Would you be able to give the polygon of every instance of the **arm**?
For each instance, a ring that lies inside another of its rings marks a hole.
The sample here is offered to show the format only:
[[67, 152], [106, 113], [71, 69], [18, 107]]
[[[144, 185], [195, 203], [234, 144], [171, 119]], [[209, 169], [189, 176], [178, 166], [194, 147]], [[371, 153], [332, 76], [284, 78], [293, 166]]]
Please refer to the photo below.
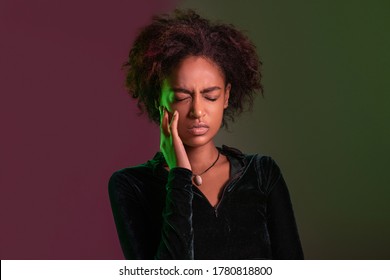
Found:
[[285, 182], [279, 168], [272, 159], [268, 159], [268, 163], [270, 166], [267, 176], [268, 187], [267, 214], [268, 220], [267, 218], [272, 251], [272, 259], [303, 259], [304, 257], [299, 237], [289, 193]]
[[124, 254], [127, 259], [193, 259], [192, 201], [192, 176], [191, 167], [184, 147], [177, 130], [179, 115], [177, 111], [170, 117], [166, 108], [160, 107], [161, 121], [160, 132], [160, 148], [170, 169], [166, 188], [167, 192], [165, 206], [162, 213], [163, 223], [162, 221], [161, 238], [157, 252], [154, 251], [157, 244], [151, 244], [156, 236], [150, 233], [151, 229], [158, 230], [155, 226], [156, 221], [147, 219], [149, 209], [144, 209], [145, 205], [150, 205], [142, 194], [142, 181], [129, 178], [123, 178], [124, 174], [116, 173], [110, 178], [109, 189], [111, 203], [118, 234]]
[[[192, 206], [192, 200], [193, 196], [192, 187], [192, 175], [191, 166], [182, 141], [179, 136], [177, 127], [178, 127], [179, 114], [176, 110], [172, 116], [164, 106], [159, 106], [161, 123], [160, 128], [160, 148], [170, 169], [166, 188], [167, 190], [166, 201], [163, 213], [162, 237], [156, 259], [193, 259], [194, 255], [193, 250]], [[186, 175], [185, 178], [180, 175]]]
[[163, 219], [162, 230], [162, 236], [158, 251], [155, 257], [157, 259], [194, 259], [193, 246], [192, 208], [192, 200], [193, 196], [192, 185], [192, 173], [190, 170], [183, 168], [173, 168], [169, 173], [167, 187], [167, 191], [165, 207], [162, 214]]
[[[162, 214], [163, 220], [161, 230], [158, 223], [149, 217], [148, 213], [150, 204], [142, 193], [142, 183], [131, 176], [118, 172], [114, 173], [110, 179], [109, 186], [109, 192], [112, 209], [119, 238], [124, 255], [126, 259], [193, 259], [192, 202], [192, 192], [191, 171], [184, 168], [173, 168], [169, 173], [168, 177], [166, 201]], [[151, 231], [157, 231], [161, 231], [161, 236], [160, 240], [156, 240], [155, 235]]]

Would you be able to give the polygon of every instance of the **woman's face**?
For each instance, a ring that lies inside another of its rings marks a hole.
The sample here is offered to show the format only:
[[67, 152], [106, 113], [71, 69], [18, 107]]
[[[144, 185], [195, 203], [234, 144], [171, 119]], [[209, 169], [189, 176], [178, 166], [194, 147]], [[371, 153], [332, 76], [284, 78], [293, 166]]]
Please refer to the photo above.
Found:
[[176, 109], [179, 113], [178, 132], [181, 139], [186, 146], [195, 147], [204, 145], [210, 142], [217, 133], [221, 126], [224, 109], [227, 108], [230, 90], [230, 84], [226, 85], [224, 77], [217, 65], [206, 59], [201, 57], [192, 56], [184, 59], [172, 72], [171, 75], [163, 81], [160, 101], [160, 105], [167, 108], [171, 119], [173, 113]]

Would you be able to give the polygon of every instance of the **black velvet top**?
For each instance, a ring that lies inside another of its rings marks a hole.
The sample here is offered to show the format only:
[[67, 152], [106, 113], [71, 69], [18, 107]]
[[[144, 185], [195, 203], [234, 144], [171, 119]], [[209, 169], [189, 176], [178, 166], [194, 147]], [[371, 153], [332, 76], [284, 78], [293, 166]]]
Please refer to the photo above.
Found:
[[168, 172], [162, 165], [166, 162], [161, 152], [157, 153], [153, 159], [144, 164], [134, 167], [122, 169], [113, 174], [109, 182], [109, 195], [119, 238], [125, 259], [303, 259], [303, 253], [288, 191], [280, 170], [274, 161], [269, 157], [258, 155], [246, 155], [235, 149], [224, 146], [218, 150], [230, 161], [230, 178], [224, 187], [221, 199], [214, 208], [204, 195], [192, 182], [192, 172], [188, 169], [176, 167]]

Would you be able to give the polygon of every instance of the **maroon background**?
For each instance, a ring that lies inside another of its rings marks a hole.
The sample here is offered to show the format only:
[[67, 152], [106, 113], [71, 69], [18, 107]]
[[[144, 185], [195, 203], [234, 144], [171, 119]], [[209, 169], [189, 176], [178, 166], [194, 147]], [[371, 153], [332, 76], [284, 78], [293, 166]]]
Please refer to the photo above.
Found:
[[174, 6], [174, 0], [114, 1], [1, 0], [0, 5], [0, 122], [1, 126], [0, 163], [0, 222], [0, 259], [117, 259], [123, 258], [117, 238], [107, 193], [107, 181], [114, 170], [144, 161], [153, 155], [158, 148], [158, 129], [147, 121], [137, 117], [136, 107], [127, 96], [123, 85], [124, 75], [120, 68], [126, 57], [137, 30], [149, 21], [152, 14], [170, 11]]

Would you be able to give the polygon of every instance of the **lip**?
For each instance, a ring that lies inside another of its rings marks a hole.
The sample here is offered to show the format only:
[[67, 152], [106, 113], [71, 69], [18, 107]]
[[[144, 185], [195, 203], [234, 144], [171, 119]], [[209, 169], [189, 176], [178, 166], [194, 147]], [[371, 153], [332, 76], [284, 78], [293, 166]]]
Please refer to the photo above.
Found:
[[189, 133], [196, 136], [204, 135], [209, 129], [209, 128], [206, 124], [202, 123], [191, 126], [191, 127], [188, 128]]

